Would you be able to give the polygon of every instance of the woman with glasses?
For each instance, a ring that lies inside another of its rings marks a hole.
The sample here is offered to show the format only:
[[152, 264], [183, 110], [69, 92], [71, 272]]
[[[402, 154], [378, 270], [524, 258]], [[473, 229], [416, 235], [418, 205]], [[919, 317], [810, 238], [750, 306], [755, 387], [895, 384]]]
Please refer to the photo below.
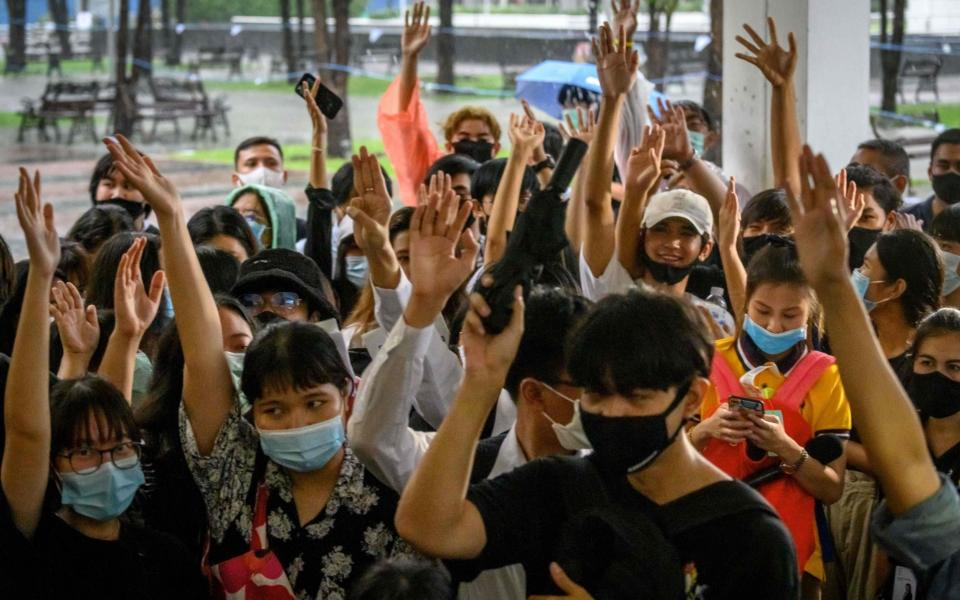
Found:
[[52, 598], [85, 596], [93, 592], [101, 598], [203, 598], [207, 590], [200, 572], [183, 547], [173, 539], [135, 524], [123, 518], [145, 478], [139, 462], [142, 443], [127, 400], [117, 388], [94, 375], [60, 382], [49, 389], [49, 335], [48, 300], [60, 250], [51, 207], [40, 205], [38, 174], [32, 181], [22, 169], [15, 206], [30, 254], [30, 271], [6, 388], [4, 413], [5, 443], [0, 476], [0, 565], [0, 598]]

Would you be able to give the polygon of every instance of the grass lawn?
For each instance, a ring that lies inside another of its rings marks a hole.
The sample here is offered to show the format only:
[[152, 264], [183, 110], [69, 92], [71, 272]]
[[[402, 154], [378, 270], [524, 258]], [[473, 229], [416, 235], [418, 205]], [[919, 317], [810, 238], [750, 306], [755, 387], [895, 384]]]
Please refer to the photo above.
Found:
[[960, 127], [960, 103], [956, 104], [949, 104], [943, 103], [936, 105], [932, 103], [915, 104], [899, 105], [896, 111], [901, 114], [914, 115], [926, 118], [926, 116], [931, 114], [935, 111], [939, 113], [939, 118], [941, 123], [948, 127]]
[[[221, 148], [187, 151], [174, 154], [173, 158], [183, 160], [231, 165], [233, 162], [234, 146]], [[309, 164], [311, 148], [311, 144], [288, 144], [283, 146], [285, 167], [289, 170], [302, 171], [309, 171]], [[384, 149], [382, 141], [378, 139], [354, 140], [354, 151], [358, 151], [361, 145], [367, 146], [368, 150], [380, 157], [385, 170], [393, 177], [394, 173], [389, 161], [383, 160], [384, 154]], [[327, 162], [328, 175], [330, 176], [345, 163], [345, 159], [329, 158]]]
[[[239, 81], [215, 81], [205, 82], [206, 87], [211, 90], [226, 91], [255, 91], [288, 92], [293, 88], [292, 84], [282, 81], [275, 80], [259, 83], [252, 81]], [[349, 95], [364, 97], [380, 97], [386, 90], [391, 81], [379, 78], [354, 75], [349, 78], [348, 89]], [[493, 93], [502, 90], [502, 75], [498, 74], [456, 77], [456, 86], [464, 88], [470, 88]], [[457, 94], [448, 96], [454, 100], [476, 98], [473, 94]], [[430, 77], [425, 77], [424, 82], [433, 82], [436, 78]]]
[[20, 117], [17, 113], [13, 112], [6, 112], [0, 111], [0, 128], [11, 128], [18, 127], [20, 122]]

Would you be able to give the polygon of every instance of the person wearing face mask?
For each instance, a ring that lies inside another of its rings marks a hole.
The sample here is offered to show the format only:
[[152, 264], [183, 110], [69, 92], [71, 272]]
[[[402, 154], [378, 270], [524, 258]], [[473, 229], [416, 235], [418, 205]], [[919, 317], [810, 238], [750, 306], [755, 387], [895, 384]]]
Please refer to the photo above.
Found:
[[872, 167], [888, 178], [901, 195], [906, 195], [910, 184], [910, 158], [903, 146], [893, 140], [876, 138], [862, 142], [849, 162]]
[[862, 194], [864, 201], [864, 207], [857, 221], [853, 223], [848, 233], [850, 250], [849, 263], [851, 270], [858, 268], [863, 262], [863, 257], [882, 232], [894, 230], [896, 223], [895, 217], [902, 204], [902, 196], [886, 176], [873, 168], [865, 165], [851, 164], [844, 169], [847, 181], [857, 184], [857, 194]]
[[935, 217], [946, 208], [960, 202], [960, 129], [954, 128], [942, 132], [933, 141], [931, 147], [931, 158], [927, 173], [933, 188], [933, 195], [926, 200], [913, 205], [902, 211], [914, 216], [923, 223], [924, 230], [928, 232]]
[[239, 277], [231, 292], [234, 297], [238, 298], [250, 315], [263, 325], [278, 319], [293, 321], [320, 322], [338, 318], [338, 313], [331, 299], [333, 291], [329, 283], [312, 260], [292, 250], [274, 249], [263, 251], [241, 264]]
[[112, 156], [108, 153], [99, 159], [94, 168], [89, 185], [90, 198], [93, 206], [113, 206], [125, 210], [132, 220], [136, 231], [145, 231], [149, 233], [157, 233], [156, 228], [151, 225], [146, 225], [145, 221], [150, 216], [151, 208], [144, 200], [141, 194], [115, 169]]
[[481, 163], [495, 157], [500, 149], [501, 127], [492, 113], [481, 106], [466, 106], [448, 115], [443, 125], [444, 147], [438, 147], [419, 92], [418, 57], [430, 39], [430, 9], [425, 2], [416, 2], [406, 14], [401, 39], [401, 62], [400, 73], [383, 95], [378, 106], [377, 123], [385, 149], [396, 174], [400, 199], [406, 206], [415, 206], [419, 186], [430, 166], [445, 154], [461, 154]]
[[[702, 421], [687, 432], [692, 442], [708, 459], [729, 474], [754, 486], [774, 506], [789, 528], [797, 550], [798, 570], [803, 576], [804, 597], [814, 597], [825, 576], [815, 521], [815, 501], [830, 505], [842, 496], [846, 461], [843, 446], [851, 426], [850, 409], [832, 357], [812, 350], [808, 341], [815, 299], [791, 250], [771, 246], [759, 252], [748, 267], [746, 308], [743, 324], [738, 336], [717, 341], [710, 379], [712, 383], [701, 408]], [[753, 410], [739, 403], [744, 397], [762, 405], [762, 410]]]
[[343, 319], [352, 312], [362, 291], [369, 279], [369, 271], [368, 260], [357, 244], [353, 234], [349, 234], [341, 240], [338, 250], [338, 276], [331, 282], [339, 300], [339, 312]]
[[[16, 200], [18, 216], [26, 238], [31, 267], [5, 389], [4, 450], [0, 472], [0, 554], [6, 575], [0, 582], [0, 594], [5, 598], [40, 598], [73, 597], [91, 590], [103, 598], [205, 598], [207, 587], [195, 560], [178, 541], [126, 519], [127, 511], [145, 480], [140, 461], [142, 441], [127, 400], [117, 388], [95, 375], [61, 381], [51, 388], [49, 372], [49, 299], [60, 246], [51, 219], [45, 222], [44, 209], [52, 216], [52, 206], [41, 207], [39, 188], [22, 173]], [[47, 495], [59, 497], [56, 503], [45, 502]]]
[[[239, 410], [228, 361], [223, 352], [222, 329], [213, 296], [203, 279], [182, 213], [183, 208], [171, 184], [136, 158], [135, 149], [121, 136], [121, 146], [110, 145], [111, 152], [149, 200], [158, 217], [169, 278], [184, 355], [183, 407], [179, 414], [180, 437], [186, 461], [207, 507], [211, 548], [206, 558], [215, 581], [214, 597], [226, 597], [242, 589], [271, 587], [271, 597], [285, 598], [345, 595], [347, 588], [380, 558], [411, 554], [391, 525], [397, 495], [367, 472], [346, 444], [345, 426], [356, 384], [337, 344], [321, 327], [305, 322], [278, 322], [261, 332], [246, 351], [240, 388], [253, 406], [250, 421]], [[265, 277], [273, 274], [268, 268], [259, 274]]]
[[[796, 558], [787, 532], [770, 507], [752, 490], [722, 473], [691, 447], [683, 426], [696, 413], [709, 384], [706, 379], [713, 350], [697, 310], [685, 300], [655, 291], [637, 290], [605, 298], [593, 308], [572, 336], [567, 368], [572, 382], [584, 388], [579, 407], [583, 430], [594, 451], [585, 457], [551, 457], [537, 460], [468, 487], [471, 459], [484, 414], [495, 400], [521, 336], [519, 294], [512, 324], [498, 336], [485, 336], [481, 323], [482, 303], [468, 315], [462, 337], [466, 351], [465, 378], [454, 405], [403, 492], [396, 518], [397, 530], [421, 550], [433, 556], [468, 560], [456, 570], [461, 573], [519, 563], [525, 567], [527, 594], [555, 594], [564, 572], [589, 593], [601, 597], [635, 597], [644, 590], [672, 589], [673, 597], [710, 597], [794, 598], [797, 590]], [[673, 550], [652, 552], [659, 558], [674, 555], [677, 562], [651, 568], [642, 557], [614, 571], [605, 568], [628, 558], [611, 541], [626, 534], [633, 544], [656, 546], [661, 535]], [[595, 541], [597, 530], [582, 527], [586, 523], [602, 524], [612, 534]], [[608, 596], [597, 592], [629, 584], [630, 591]], [[645, 538], [629, 537], [636, 530], [644, 531]]]
[[942, 251], [944, 266], [944, 279], [942, 292], [943, 306], [960, 307], [960, 204], [946, 208], [935, 217], [929, 233], [934, 239]]
[[[928, 449], [936, 470], [955, 486], [960, 486], [960, 311], [953, 308], [943, 308], [924, 319], [918, 327], [911, 350], [912, 368], [905, 380], [905, 387], [920, 416]], [[905, 571], [921, 584], [915, 593], [916, 600], [922, 600], [929, 597], [922, 578], [904, 562], [889, 558], [888, 576], [881, 587], [878, 598], [893, 600], [898, 597], [894, 592], [896, 581], [905, 578]]]
[[242, 140], [235, 149], [234, 156], [234, 166], [235, 170], [232, 176], [233, 186], [240, 187], [253, 184], [281, 189], [286, 184], [288, 173], [284, 168], [284, 158], [281, 146], [275, 139], [263, 136], [256, 136]]
[[255, 184], [247, 184], [230, 191], [223, 204], [234, 208], [246, 221], [254, 237], [263, 249], [281, 248], [294, 249], [297, 241], [297, 224], [294, 200], [283, 192], [271, 187]]

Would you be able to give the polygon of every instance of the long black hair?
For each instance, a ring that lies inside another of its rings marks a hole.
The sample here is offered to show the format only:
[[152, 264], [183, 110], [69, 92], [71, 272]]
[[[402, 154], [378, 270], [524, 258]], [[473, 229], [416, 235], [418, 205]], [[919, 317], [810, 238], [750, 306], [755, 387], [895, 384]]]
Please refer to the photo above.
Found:
[[258, 243], [244, 217], [232, 206], [219, 205], [200, 209], [189, 219], [187, 226], [192, 241], [195, 246], [209, 243], [215, 236], [224, 235], [234, 238], [243, 246], [248, 258], [254, 256], [258, 249]]
[[906, 321], [913, 327], [917, 326], [922, 319], [939, 308], [943, 281], [943, 265], [942, 254], [936, 243], [925, 233], [913, 230], [896, 230], [877, 237], [876, 245], [878, 257], [886, 273], [888, 283], [901, 279], [906, 283], [906, 290], [899, 299]]

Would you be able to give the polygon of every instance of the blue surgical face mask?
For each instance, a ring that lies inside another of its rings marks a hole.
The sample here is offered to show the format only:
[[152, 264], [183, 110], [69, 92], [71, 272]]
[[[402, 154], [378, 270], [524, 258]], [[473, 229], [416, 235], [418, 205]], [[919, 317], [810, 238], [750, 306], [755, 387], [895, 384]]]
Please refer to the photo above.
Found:
[[241, 389], [241, 380], [243, 369], [245, 354], [226, 351], [224, 353], [227, 361], [234, 387], [240, 407], [241, 414], [247, 414], [252, 407]]
[[797, 328], [779, 333], [770, 332], [756, 323], [747, 314], [744, 324], [744, 331], [759, 349], [763, 353], [769, 355], [776, 355], [785, 352], [806, 339], [807, 333], [806, 327]]
[[694, 151], [696, 152], [697, 156], [703, 156], [705, 149], [705, 135], [699, 132], [688, 130], [687, 131], [689, 141]]
[[858, 269], [855, 269], [851, 274], [851, 281], [854, 287], [862, 301], [868, 313], [872, 311], [878, 303], [865, 297], [866, 293], [872, 281]]
[[943, 253], [944, 263], [944, 279], [942, 295], [947, 296], [960, 288], [960, 275], [956, 272], [960, 266], [960, 255], [946, 252]]
[[331, 419], [297, 429], [279, 430], [258, 430], [262, 449], [266, 456], [278, 464], [293, 471], [300, 472], [316, 471], [326, 465], [345, 443], [346, 437], [341, 416], [337, 415]]
[[366, 283], [368, 276], [368, 262], [366, 256], [347, 256], [345, 259], [345, 275], [349, 282], [358, 288], [362, 288]]
[[245, 219], [252, 233], [258, 244], [263, 245], [262, 237], [267, 227], [266, 225], [257, 221], [255, 217], [251, 215], [246, 215]]
[[175, 316], [175, 313], [171, 295], [169, 289], [165, 289], [162, 298], [162, 305], [161, 309], [167, 321], [173, 320]]
[[71, 472], [60, 473], [62, 484], [62, 504], [71, 507], [77, 514], [99, 521], [107, 521], [122, 515], [130, 505], [138, 489], [145, 481], [139, 459], [134, 458], [136, 465], [122, 470], [109, 461], [105, 461], [95, 472], [88, 474], [79, 474]]

